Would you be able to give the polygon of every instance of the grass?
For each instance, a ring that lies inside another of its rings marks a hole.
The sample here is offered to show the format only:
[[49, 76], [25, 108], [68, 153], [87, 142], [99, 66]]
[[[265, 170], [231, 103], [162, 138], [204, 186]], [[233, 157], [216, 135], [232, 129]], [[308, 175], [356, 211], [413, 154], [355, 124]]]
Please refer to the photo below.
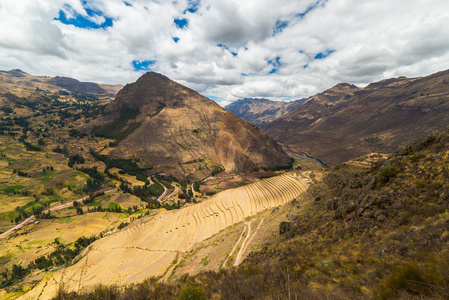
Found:
[[33, 241], [29, 241], [27, 244], [28, 246], [37, 245], [45, 245], [49, 243], [51, 241], [47, 240], [31, 240]]
[[113, 210], [120, 209], [120, 205], [116, 203], [112, 202], [108, 205], [108, 206], [107, 208], [111, 210]]
[[201, 259], [201, 263], [205, 266], [210, 262], [209, 258], [207, 256]]
[[71, 223], [74, 219], [74, 217], [62, 217], [64, 218], [59, 218], [57, 221], [60, 223]]
[[53, 179], [54, 175], [55, 174], [49, 173], [42, 173], [41, 175], [43, 178], [38, 179], [43, 182], [49, 181]]
[[23, 189], [26, 187], [22, 185], [15, 185], [13, 186], [9, 186], [5, 188], [1, 189], [0, 190], [2, 192], [5, 194], [9, 194], [8, 195], [13, 193], [14, 191]]
[[0, 265], [4, 265], [11, 261], [14, 256], [12, 253], [6, 253], [5, 255], [1, 256], [0, 257]]

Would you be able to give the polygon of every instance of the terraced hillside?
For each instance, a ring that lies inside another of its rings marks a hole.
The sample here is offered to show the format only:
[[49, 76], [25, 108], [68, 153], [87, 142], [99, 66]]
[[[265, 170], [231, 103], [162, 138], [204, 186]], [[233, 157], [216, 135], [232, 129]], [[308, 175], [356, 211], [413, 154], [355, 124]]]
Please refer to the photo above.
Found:
[[62, 284], [66, 290], [75, 291], [100, 283], [116, 284], [126, 284], [141, 281], [148, 277], [162, 275], [167, 272], [177, 258], [186, 254], [195, 244], [208, 238], [229, 226], [243, 221], [248, 217], [269, 208], [279, 206], [297, 197], [308, 188], [310, 181], [306, 176], [289, 173], [260, 181], [240, 188], [225, 191], [204, 202], [174, 211], [165, 211], [140, 220], [129, 226], [124, 230], [93, 243], [78, 263], [45, 279], [24, 297], [24, 299], [48, 299], [55, 295], [57, 288]]

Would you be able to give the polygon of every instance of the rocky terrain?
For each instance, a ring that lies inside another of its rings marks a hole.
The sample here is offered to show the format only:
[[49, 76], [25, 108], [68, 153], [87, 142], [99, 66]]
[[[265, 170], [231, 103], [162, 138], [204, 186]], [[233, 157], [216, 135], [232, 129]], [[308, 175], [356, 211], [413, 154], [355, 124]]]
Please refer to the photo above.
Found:
[[289, 158], [275, 141], [259, 128], [223, 109], [213, 101], [159, 74], [149, 71], [134, 83], [126, 85], [118, 94], [115, 100], [106, 106], [101, 116], [90, 124], [91, 131], [97, 135], [117, 139], [117, 147], [108, 152], [108, 155], [120, 157], [136, 156], [154, 166], [154, 170], [170, 173], [178, 177], [203, 178], [215, 170], [225, 170], [229, 172], [251, 171], [255, 168], [272, 167], [289, 164]]
[[446, 128], [449, 110], [449, 71], [444, 71], [429, 76], [418, 78], [407, 78], [403, 77], [383, 80], [363, 88], [341, 84], [311, 98], [303, 105], [296, 110], [262, 127], [266, 131], [277, 140], [297, 147], [315, 156], [319, 157], [330, 164], [336, 164], [367, 153], [381, 151], [390, 152], [416, 139]]
[[259, 98], [245, 98], [234, 102], [226, 106], [225, 110], [229, 111], [251, 123], [256, 125], [261, 126], [274, 120], [296, 109], [304, 103], [307, 99], [296, 100], [288, 102], [284, 101], [272, 101], [267, 99]]

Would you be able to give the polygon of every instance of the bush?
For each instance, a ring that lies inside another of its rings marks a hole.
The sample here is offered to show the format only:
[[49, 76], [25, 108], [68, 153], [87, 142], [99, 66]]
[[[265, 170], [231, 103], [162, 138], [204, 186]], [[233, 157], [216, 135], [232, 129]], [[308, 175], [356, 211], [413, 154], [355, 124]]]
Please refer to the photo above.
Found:
[[415, 261], [400, 265], [395, 266], [388, 276], [381, 281], [378, 287], [377, 293], [378, 298], [383, 299], [391, 299], [401, 295], [412, 295], [418, 298], [431, 296], [437, 298], [445, 298], [449, 297], [449, 291], [447, 288], [447, 284], [449, 281], [449, 271], [448, 273], [449, 261], [447, 257], [437, 259], [431, 258], [426, 258], [426, 262], [419, 263]]
[[179, 298], [177, 299], [182, 300], [207, 300], [207, 296], [205, 291], [204, 290], [201, 286], [187, 286], [180, 294]]
[[378, 176], [378, 181], [383, 184], [385, 184], [389, 182], [391, 178], [392, 178], [396, 177], [399, 171], [396, 168], [389, 166], [381, 169], [380, 173]]

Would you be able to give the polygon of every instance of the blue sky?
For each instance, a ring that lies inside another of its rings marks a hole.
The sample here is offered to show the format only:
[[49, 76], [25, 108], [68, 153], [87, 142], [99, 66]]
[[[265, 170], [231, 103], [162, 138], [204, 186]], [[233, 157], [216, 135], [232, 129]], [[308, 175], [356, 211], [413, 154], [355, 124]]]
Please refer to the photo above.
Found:
[[274, 99], [296, 99], [314, 95], [342, 81], [362, 86], [381, 79], [402, 76], [412, 77], [425, 75], [449, 68], [449, 0], [380, 0], [376, 1], [342, 0], [229, 0], [159, 0], [43, 0], [38, 2], [30, 0], [1, 0], [0, 8], [0, 70], [19, 68], [33, 75], [67, 76], [86, 81], [127, 84], [134, 81], [146, 71], [159, 72], [224, 104], [246, 97], [260, 97]]
[[[66, 4], [59, 12], [59, 16], [53, 20], [61, 21], [60, 22], [67, 25], [72, 25], [79, 28], [90, 29], [105, 29], [113, 26], [113, 19], [105, 15], [102, 11], [89, 8], [90, 7], [82, 5], [86, 14], [87, 15], [83, 15], [74, 10], [71, 6]], [[71, 12], [69, 16], [67, 12]]]

